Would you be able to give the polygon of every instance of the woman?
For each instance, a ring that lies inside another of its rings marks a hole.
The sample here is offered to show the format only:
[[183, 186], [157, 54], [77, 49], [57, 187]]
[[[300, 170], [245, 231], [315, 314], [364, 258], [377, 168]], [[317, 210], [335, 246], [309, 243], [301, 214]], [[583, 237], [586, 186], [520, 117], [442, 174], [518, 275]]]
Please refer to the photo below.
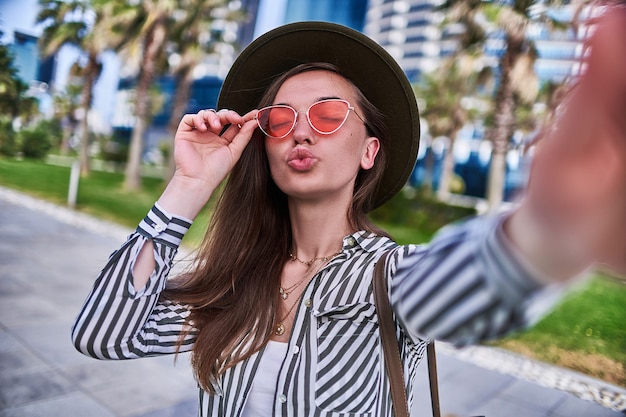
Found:
[[[255, 40], [238, 58], [225, 81], [219, 100], [220, 111], [207, 110], [183, 117], [176, 135], [176, 173], [152, 210], [104, 268], [77, 319], [72, 334], [76, 349], [98, 359], [121, 359], [192, 351], [192, 364], [201, 389], [200, 416], [288, 416], [392, 415], [388, 381], [385, 377], [371, 283], [374, 264], [385, 251], [392, 250], [386, 273], [406, 378], [407, 393], [411, 393], [415, 371], [429, 339], [436, 338], [463, 345], [498, 336], [531, 323], [530, 306], [552, 290], [548, 282], [574, 277], [602, 254], [594, 245], [583, 248], [562, 245], [564, 222], [547, 229], [539, 221], [554, 214], [549, 203], [539, 208], [536, 203], [551, 195], [549, 184], [539, 188], [515, 213], [474, 219], [445, 229], [431, 244], [399, 246], [368, 220], [367, 213], [393, 196], [405, 183], [416, 159], [420, 122], [411, 86], [397, 64], [382, 48], [358, 32], [334, 24], [306, 22], [283, 26]], [[192, 269], [174, 279], [166, 280], [179, 243], [196, 215], [227, 176], [228, 180]], [[618, 190], [625, 178], [617, 173], [611, 187]], [[613, 230], [590, 242], [605, 241]], [[568, 200], [565, 191], [554, 204]], [[621, 201], [610, 206], [619, 213]], [[579, 221], [574, 212], [567, 221]]]

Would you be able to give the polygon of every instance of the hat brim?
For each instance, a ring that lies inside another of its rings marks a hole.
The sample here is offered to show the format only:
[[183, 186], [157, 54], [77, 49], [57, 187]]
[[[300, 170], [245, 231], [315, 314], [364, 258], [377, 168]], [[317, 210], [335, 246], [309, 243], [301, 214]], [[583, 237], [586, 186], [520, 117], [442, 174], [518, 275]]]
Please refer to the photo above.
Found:
[[388, 165], [373, 198], [373, 208], [378, 207], [395, 195], [406, 183], [414, 167], [418, 153], [420, 130], [419, 115], [415, 95], [408, 79], [393, 57], [374, 41], [362, 33], [341, 25], [325, 22], [299, 22], [285, 25], [270, 31], [259, 37], [247, 46], [236, 59], [223, 83], [218, 100], [218, 107], [232, 109], [242, 114], [257, 107], [262, 96], [275, 77], [300, 64], [314, 62], [326, 62], [336, 65], [348, 79], [353, 82], [384, 116], [389, 136], [388, 151]]

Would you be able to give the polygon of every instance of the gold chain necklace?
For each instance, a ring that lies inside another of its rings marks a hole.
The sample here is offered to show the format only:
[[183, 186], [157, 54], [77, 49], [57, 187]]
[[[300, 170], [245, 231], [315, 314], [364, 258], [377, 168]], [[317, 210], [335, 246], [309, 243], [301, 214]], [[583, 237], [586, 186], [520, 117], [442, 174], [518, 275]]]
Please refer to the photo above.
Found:
[[[285, 289], [280, 285], [279, 290], [282, 299], [286, 300], [290, 292], [296, 288], [308, 278], [315, 276], [329, 260], [340, 254], [342, 252], [337, 252], [332, 255], [313, 259], [307, 263], [300, 260], [289, 252], [292, 261], [297, 260], [309, 267], [301, 280], [287, 289]], [[284, 323], [294, 309], [296, 305], [298, 305], [304, 293], [304, 290], [292, 305], [284, 316], [279, 321], [276, 325], [274, 333], [278, 336], [282, 336], [286, 330]], [[309, 275], [311, 265], [317, 260], [321, 260], [322, 261], [319, 266], [312, 275]]]
[[283, 300], [286, 300], [293, 290], [297, 288], [299, 285], [305, 281], [308, 275], [309, 274], [305, 274], [302, 279], [290, 287], [289, 288], [285, 288], [281, 286], [279, 286], [279, 291], [280, 295]]
[[307, 266], [308, 268], [303, 278], [288, 288], [282, 287], [284, 286], [279, 286], [279, 292], [283, 300], [286, 300], [291, 292], [295, 289], [306, 280], [309, 271], [314, 262], [318, 261], [322, 261], [322, 263], [325, 263], [341, 253], [341, 250], [331, 255], [320, 257], [315, 257], [308, 261], [301, 260], [296, 256], [289, 252], [289, 256], [292, 261], [297, 261]]
[[282, 336], [285, 332], [285, 328], [284, 323], [285, 319], [289, 316], [295, 307], [295, 306], [299, 304], [301, 298], [304, 292], [302, 293], [301, 293], [297, 300], [291, 306], [288, 311], [282, 319], [276, 324], [275, 329], [275, 334], [278, 336]]
[[313, 258], [308, 261], [304, 261], [300, 259], [291, 252], [289, 252], [289, 257], [290, 257], [292, 261], [297, 261], [305, 265], [310, 267], [315, 261], [320, 260], [324, 262], [326, 262], [338, 255], [341, 254], [341, 250], [330, 255], [325, 256], [321, 257], [317, 257]]

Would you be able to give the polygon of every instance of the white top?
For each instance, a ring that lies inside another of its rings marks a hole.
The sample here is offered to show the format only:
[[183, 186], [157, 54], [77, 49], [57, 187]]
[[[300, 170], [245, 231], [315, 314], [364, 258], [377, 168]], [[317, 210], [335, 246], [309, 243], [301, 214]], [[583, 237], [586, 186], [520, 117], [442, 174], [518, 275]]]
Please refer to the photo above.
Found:
[[257, 372], [253, 380], [252, 386], [247, 400], [243, 410], [242, 417], [266, 417], [272, 415], [273, 403], [275, 395], [278, 376], [281, 364], [286, 356], [288, 344], [283, 342], [270, 341], [265, 349], [259, 364]]

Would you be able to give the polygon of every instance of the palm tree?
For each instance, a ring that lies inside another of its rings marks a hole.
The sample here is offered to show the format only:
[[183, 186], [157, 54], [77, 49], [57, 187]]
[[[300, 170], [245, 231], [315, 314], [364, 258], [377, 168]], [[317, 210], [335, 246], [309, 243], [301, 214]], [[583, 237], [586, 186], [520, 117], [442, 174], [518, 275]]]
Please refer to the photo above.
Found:
[[58, 120], [63, 127], [63, 136], [59, 151], [63, 155], [67, 155], [70, 147], [69, 143], [71, 138], [75, 135], [77, 129], [78, 121], [76, 117], [76, 110], [80, 107], [79, 98], [83, 87], [72, 81], [70, 76], [70, 81], [64, 91], [56, 91], [53, 97], [54, 118]]
[[[487, 190], [489, 207], [493, 210], [498, 208], [504, 197], [506, 158], [509, 142], [515, 126], [515, 115], [519, 101], [532, 102], [537, 95], [539, 84], [533, 66], [538, 54], [533, 43], [527, 36], [527, 28], [533, 21], [540, 20], [549, 25], [561, 25], [547, 16], [547, 7], [555, 1], [519, 0], [491, 2], [482, 0], [447, 0], [442, 9], [453, 11], [452, 16], [457, 16], [456, 21], [467, 26], [468, 17], [482, 16], [482, 24], [480, 19], [471, 19], [472, 24], [478, 22], [486, 27], [490, 24], [495, 24], [503, 36], [503, 52], [499, 59], [498, 67], [499, 75], [495, 96], [493, 125], [487, 134], [493, 145]], [[457, 12], [465, 10], [465, 14]]]
[[[170, 149], [173, 150], [173, 139], [181, 117], [186, 111], [194, 78], [193, 72], [206, 56], [216, 51], [217, 44], [227, 44], [223, 38], [221, 31], [214, 30], [213, 25], [217, 19], [222, 24], [230, 22], [240, 21], [245, 18], [245, 14], [239, 10], [228, 10], [227, 6], [230, 0], [188, 0], [183, 14], [183, 18], [177, 21], [170, 34], [173, 49], [178, 62], [170, 62], [176, 81], [176, 88], [172, 111], [168, 127], [170, 142]], [[167, 167], [164, 174], [164, 180], [169, 180], [174, 170], [173, 152], [169, 152], [166, 163]]]
[[127, 60], [127, 65], [134, 58], [138, 59], [137, 64], [137, 79], [134, 108], [135, 124], [132, 132], [128, 159], [125, 175], [124, 188], [128, 191], [138, 191], [141, 187], [141, 176], [140, 169], [144, 137], [152, 115], [151, 94], [150, 90], [156, 76], [164, 71], [165, 65], [165, 48], [168, 35], [168, 30], [183, 9], [180, 5], [181, 0], [145, 0], [130, 2], [123, 0], [110, 0], [108, 3], [111, 8], [109, 26], [113, 32], [124, 38], [120, 50]]
[[81, 134], [79, 156], [82, 177], [88, 175], [90, 171], [89, 157], [88, 153], [89, 145], [89, 134], [88, 117], [93, 98], [93, 88], [102, 70], [102, 65], [99, 55], [107, 49], [107, 37], [100, 34], [95, 30], [98, 23], [103, 20], [103, 16], [94, 8], [89, 0], [40, 0], [40, 11], [37, 17], [37, 22], [45, 26], [40, 41], [41, 52], [45, 56], [50, 56], [56, 54], [64, 45], [73, 45], [85, 52], [84, 63], [77, 62], [73, 69], [74, 73], [82, 78], [82, 99], [81, 108], [83, 113], [80, 125]]
[[425, 105], [421, 112], [428, 125], [429, 134], [435, 137], [442, 136], [450, 139], [444, 157], [437, 195], [439, 200], [446, 200], [449, 195], [454, 166], [453, 149], [458, 132], [470, 121], [474, 118], [478, 110], [466, 104], [468, 98], [476, 93], [478, 88], [490, 78], [490, 69], [482, 65], [480, 56], [473, 56], [463, 53], [459, 53], [445, 61], [439, 69], [431, 74], [426, 75], [424, 85], [416, 87], [417, 95], [425, 101]]
[[[26, 94], [28, 90], [28, 85], [19, 78], [18, 71], [14, 64], [14, 58], [8, 47], [0, 43], [0, 121], [6, 121], [10, 123], [22, 113], [24, 109], [31, 106], [29, 103], [26, 103], [29, 99]], [[9, 120], [1, 120], [6, 118]]]

